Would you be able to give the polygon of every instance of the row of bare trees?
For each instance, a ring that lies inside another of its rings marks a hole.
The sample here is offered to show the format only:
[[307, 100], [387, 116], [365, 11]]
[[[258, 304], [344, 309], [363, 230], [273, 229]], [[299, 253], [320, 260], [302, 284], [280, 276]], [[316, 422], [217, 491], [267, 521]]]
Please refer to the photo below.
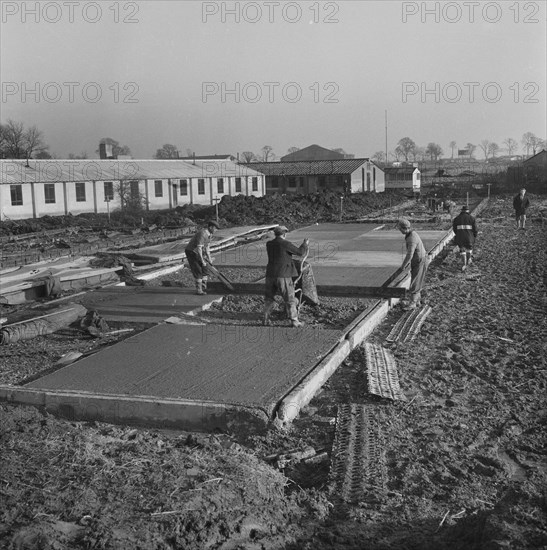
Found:
[[52, 158], [47, 151], [48, 147], [45, 143], [42, 132], [34, 125], [26, 128], [23, 123], [9, 119], [6, 124], [0, 124], [0, 158], [15, 159], [46, 158]]
[[[431, 142], [425, 147], [418, 146], [410, 137], [405, 137], [400, 139], [394, 151], [390, 152], [388, 160], [405, 161], [423, 161], [427, 159], [437, 161], [443, 154], [443, 149], [438, 143]], [[515, 139], [509, 137], [503, 141], [503, 148], [496, 143], [486, 139], [482, 140], [478, 145], [469, 142], [464, 146], [458, 150], [458, 156], [472, 157], [477, 148], [481, 150], [485, 159], [494, 158], [500, 151], [505, 151], [507, 155], [512, 156], [518, 150], [519, 144]], [[527, 132], [522, 137], [521, 141], [522, 149], [526, 156], [534, 155], [543, 149], [547, 148], [546, 140], [537, 137], [531, 132]], [[384, 151], [378, 151], [372, 156], [373, 160], [380, 162], [386, 162], [386, 156]], [[454, 152], [457, 147], [456, 141], [451, 141], [449, 147], [451, 150], [451, 158], [454, 158]], [[463, 156], [461, 152], [465, 152]]]

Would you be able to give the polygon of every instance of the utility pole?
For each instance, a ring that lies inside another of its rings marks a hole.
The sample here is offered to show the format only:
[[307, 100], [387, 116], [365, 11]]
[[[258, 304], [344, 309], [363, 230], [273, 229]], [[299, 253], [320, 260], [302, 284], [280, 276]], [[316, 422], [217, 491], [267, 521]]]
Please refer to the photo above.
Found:
[[388, 164], [388, 135], [387, 116], [387, 108], [385, 111], [385, 164], [386, 168]]
[[217, 197], [216, 197], [211, 200], [215, 201], [216, 220], [217, 223], [219, 223], [219, 211], [218, 206], [220, 199]]
[[343, 216], [343, 202], [344, 198], [342, 194], [340, 197], [340, 222], [342, 222]]

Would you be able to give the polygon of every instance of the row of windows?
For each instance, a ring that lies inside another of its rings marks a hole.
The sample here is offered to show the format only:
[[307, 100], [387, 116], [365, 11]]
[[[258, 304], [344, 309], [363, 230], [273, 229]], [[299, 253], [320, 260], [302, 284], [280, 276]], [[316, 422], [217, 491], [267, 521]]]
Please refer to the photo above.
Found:
[[[11, 201], [12, 206], [23, 206], [23, 201], [22, 184], [10, 185]], [[55, 184], [50, 184], [44, 184], [45, 204], [56, 204]], [[75, 182], [76, 202], [86, 202], [86, 186], [84, 182]], [[114, 186], [113, 182], [104, 182], [104, 191], [105, 203], [114, 200]], [[181, 179], [179, 182], [181, 196], [188, 196], [188, 179]], [[163, 197], [163, 180], [155, 180], [155, 197]], [[198, 179], [198, 195], [205, 195], [205, 179]], [[242, 193], [242, 178], [235, 178], [235, 193]], [[224, 193], [224, 178], [217, 178], [217, 193]], [[132, 196], [139, 194], [138, 182], [132, 180], [131, 185], [131, 192]], [[252, 191], [258, 191], [258, 177], [252, 177]]]

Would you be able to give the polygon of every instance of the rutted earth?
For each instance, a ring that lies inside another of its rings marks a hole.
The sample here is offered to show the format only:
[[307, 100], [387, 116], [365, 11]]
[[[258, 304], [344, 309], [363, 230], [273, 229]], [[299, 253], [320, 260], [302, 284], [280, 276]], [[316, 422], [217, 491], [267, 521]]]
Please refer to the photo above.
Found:
[[[0, 450], [0, 548], [72, 548], [291, 549], [502, 549], [547, 548], [546, 367], [547, 305], [546, 291], [547, 229], [538, 222], [539, 197], [532, 197], [533, 206], [527, 231], [516, 231], [509, 200], [495, 199], [481, 216], [475, 261], [465, 274], [459, 270], [457, 254], [432, 263], [428, 276], [426, 299], [433, 309], [415, 340], [392, 347], [407, 402], [392, 402], [368, 394], [362, 348], [352, 353], [288, 431], [271, 430], [264, 437], [241, 434], [200, 435], [60, 420], [31, 408], [1, 405]], [[328, 477], [330, 453], [335, 429], [331, 422], [340, 403], [363, 403], [374, 409], [380, 423], [384, 479], [367, 479], [368, 494], [356, 505], [341, 505], [332, 493]], [[0, 367], [3, 382], [17, 383], [40, 367], [25, 368], [35, 352], [51, 362], [70, 346], [57, 335], [49, 335], [3, 349]], [[327, 459], [315, 462], [274, 460], [276, 455], [312, 447]], [[402, 312], [396, 307], [369, 341], [381, 344]], [[324, 302], [326, 316], [352, 317], [351, 305]], [[261, 305], [238, 303], [239, 298], [224, 303], [223, 310], [231, 314]], [[73, 345], [96, 346], [98, 342], [74, 337]]]

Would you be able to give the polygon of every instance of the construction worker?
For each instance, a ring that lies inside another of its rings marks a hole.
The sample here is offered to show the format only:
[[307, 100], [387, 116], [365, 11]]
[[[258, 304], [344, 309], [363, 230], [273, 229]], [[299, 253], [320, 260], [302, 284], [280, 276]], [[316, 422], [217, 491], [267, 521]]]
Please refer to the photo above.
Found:
[[308, 252], [309, 244], [309, 239], [305, 239], [299, 248], [286, 239], [287, 227], [278, 225], [274, 230], [275, 238], [266, 243], [268, 262], [266, 270], [265, 297], [265, 303], [263, 325], [270, 325], [270, 315], [273, 307], [276, 294], [281, 294], [284, 301], [287, 313], [293, 327], [299, 327], [303, 324], [298, 320], [298, 314], [293, 277], [297, 277], [298, 273], [291, 256], [303, 256]]
[[464, 205], [461, 209], [460, 213], [453, 221], [453, 229], [455, 236], [454, 242], [459, 247], [459, 251], [462, 261], [462, 271], [465, 271], [472, 261], [473, 247], [477, 234], [476, 222], [474, 217], [470, 213], [468, 207]]
[[516, 225], [516, 229], [525, 229], [526, 217], [526, 210], [530, 205], [529, 199], [526, 195], [526, 189], [522, 188], [519, 193], [519, 194], [514, 197], [513, 204], [513, 208], [515, 209]]
[[206, 262], [212, 263], [212, 259], [210, 255], [209, 245], [212, 237], [216, 229], [220, 229], [218, 223], [212, 220], [207, 223], [207, 228], [203, 228], [197, 231], [188, 244], [185, 251], [189, 266], [196, 283], [197, 294], [202, 295], [206, 294], [207, 284], [209, 273]]
[[407, 292], [408, 300], [403, 301], [403, 309], [408, 310], [416, 308], [420, 302], [421, 296], [421, 291], [424, 284], [428, 265], [428, 259], [426, 251], [420, 236], [411, 227], [410, 220], [403, 218], [397, 221], [397, 227], [405, 237], [406, 247], [406, 255], [402, 264], [401, 269], [406, 270], [410, 265], [411, 277], [410, 287]]

